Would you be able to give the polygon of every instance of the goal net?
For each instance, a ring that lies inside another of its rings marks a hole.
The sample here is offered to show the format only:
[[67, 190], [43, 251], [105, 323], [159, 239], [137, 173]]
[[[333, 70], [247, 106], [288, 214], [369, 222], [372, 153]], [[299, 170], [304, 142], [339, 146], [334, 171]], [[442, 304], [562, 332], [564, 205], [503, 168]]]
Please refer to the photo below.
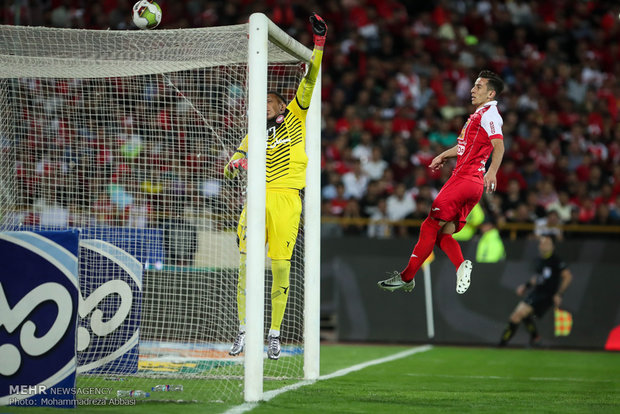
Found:
[[[244, 354], [233, 358], [227, 354], [239, 328], [236, 299], [239, 256], [236, 239], [237, 220], [245, 201], [246, 176], [227, 181], [223, 175], [223, 167], [248, 131], [248, 24], [200, 29], [140, 31], [100, 31], [0, 26], [0, 230], [80, 229], [79, 269], [81, 295], [77, 334], [78, 387], [104, 387], [111, 390], [109, 398], [131, 389], [150, 392], [149, 400], [229, 401], [243, 398]], [[303, 313], [304, 305], [304, 233], [302, 224], [292, 261], [289, 298], [282, 327], [282, 355], [278, 361], [263, 360], [264, 377], [273, 380], [304, 377]], [[298, 56], [270, 42], [268, 48], [268, 90], [275, 90], [292, 100], [306, 66]], [[265, 337], [269, 326], [271, 276], [267, 262], [265, 278]], [[171, 385], [168, 391], [156, 391], [159, 385]]]

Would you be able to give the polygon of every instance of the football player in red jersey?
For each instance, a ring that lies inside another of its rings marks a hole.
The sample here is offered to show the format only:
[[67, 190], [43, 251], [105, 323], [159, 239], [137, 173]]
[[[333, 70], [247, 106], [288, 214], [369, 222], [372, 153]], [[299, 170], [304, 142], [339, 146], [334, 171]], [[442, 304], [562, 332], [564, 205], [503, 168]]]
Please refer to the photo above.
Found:
[[[461, 230], [471, 209], [479, 202], [485, 187], [488, 193], [494, 192], [497, 184], [496, 175], [504, 155], [504, 147], [502, 130], [503, 120], [497, 108], [496, 98], [503, 90], [504, 84], [500, 77], [493, 72], [484, 70], [479, 74], [471, 91], [471, 102], [477, 108], [464, 125], [458, 138], [457, 145], [443, 152], [433, 159], [428, 168], [435, 169], [442, 168], [448, 158], [457, 157], [457, 162], [451, 177], [443, 186], [433, 203], [429, 215], [421, 225], [420, 236], [406, 267], [402, 272], [394, 271], [388, 279], [378, 282], [378, 286], [382, 289], [390, 291], [398, 290], [411, 291], [415, 285], [414, 276], [423, 263], [431, 253], [435, 244], [446, 253], [456, 269], [456, 290], [460, 295], [467, 290], [471, 282], [472, 263], [468, 260], [464, 260], [460, 246], [451, 235]], [[490, 155], [492, 159], [487, 172], [485, 166]]]

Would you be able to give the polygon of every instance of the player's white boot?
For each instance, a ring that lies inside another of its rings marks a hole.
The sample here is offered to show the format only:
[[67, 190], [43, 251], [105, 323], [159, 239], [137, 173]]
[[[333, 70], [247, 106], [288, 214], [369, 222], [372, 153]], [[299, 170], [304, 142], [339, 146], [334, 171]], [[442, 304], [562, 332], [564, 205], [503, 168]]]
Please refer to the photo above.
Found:
[[465, 260], [459, 267], [456, 274], [457, 275], [456, 286], [456, 291], [458, 294], [462, 294], [466, 292], [470, 286], [471, 280], [472, 264], [470, 260]]
[[387, 279], [377, 282], [378, 287], [384, 290], [389, 291], [402, 290], [406, 292], [412, 291], [415, 285], [415, 280], [413, 279], [409, 282], [403, 281], [399, 272], [395, 271], [391, 273], [393, 276]]
[[281, 349], [279, 336], [275, 336], [269, 335], [268, 338], [268, 349], [267, 354], [269, 359], [275, 360], [279, 359]]
[[234, 342], [229, 352], [229, 355], [233, 356], [237, 356], [238, 355], [243, 351], [245, 342], [245, 332], [239, 332], [239, 333]]

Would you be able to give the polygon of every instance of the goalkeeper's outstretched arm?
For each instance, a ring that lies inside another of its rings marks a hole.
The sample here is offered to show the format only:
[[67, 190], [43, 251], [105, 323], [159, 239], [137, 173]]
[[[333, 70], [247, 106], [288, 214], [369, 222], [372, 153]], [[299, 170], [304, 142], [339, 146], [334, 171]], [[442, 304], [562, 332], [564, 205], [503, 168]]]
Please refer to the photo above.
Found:
[[312, 26], [314, 42], [314, 48], [310, 63], [310, 68], [307, 74], [301, 81], [296, 94], [296, 99], [299, 106], [305, 110], [309, 107], [313, 91], [320, 69], [327, 30], [327, 26], [324, 20], [317, 14], [314, 12], [310, 19]]

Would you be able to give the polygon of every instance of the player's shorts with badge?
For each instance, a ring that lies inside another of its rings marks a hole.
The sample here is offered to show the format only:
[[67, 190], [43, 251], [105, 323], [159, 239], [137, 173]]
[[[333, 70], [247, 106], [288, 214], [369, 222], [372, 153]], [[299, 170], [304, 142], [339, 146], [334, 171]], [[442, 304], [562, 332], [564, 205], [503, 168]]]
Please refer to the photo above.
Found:
[[546, 292], [539, 289], [534, 289], [528, 294], [524, 300], [524, 304], [525, 303], [532, 306], [534, 314], [538, 318], [542, 317], [553, 304], [553, 295], [551, 295]]
[[[291, 258], [298, 234], [299, 224], [302, 207], [301, 199], [299, 195], [299, 190], [282, 188], [271, 188], [266, 191], [266, 217], [265, 222], [266, 230], [266, 244], [268, 240], [268, 256], [273, 260], [288, 260]], [[240, 253], [245, 254], [247, 242], [246, 237], [247, 222], [246, 207], [244, 207], [239, 219], [237, 234]]]
[[483, 185], [457, 176], [452, 176], [444, 185], [433, 202], [431, 207], [430, 216], [435, 219], [448, 222], [453, 221], [458, 222], [456, 232], [460, 231], [465, 224], [467, 217], [475, 205], [479, 202], [483, 192]]

